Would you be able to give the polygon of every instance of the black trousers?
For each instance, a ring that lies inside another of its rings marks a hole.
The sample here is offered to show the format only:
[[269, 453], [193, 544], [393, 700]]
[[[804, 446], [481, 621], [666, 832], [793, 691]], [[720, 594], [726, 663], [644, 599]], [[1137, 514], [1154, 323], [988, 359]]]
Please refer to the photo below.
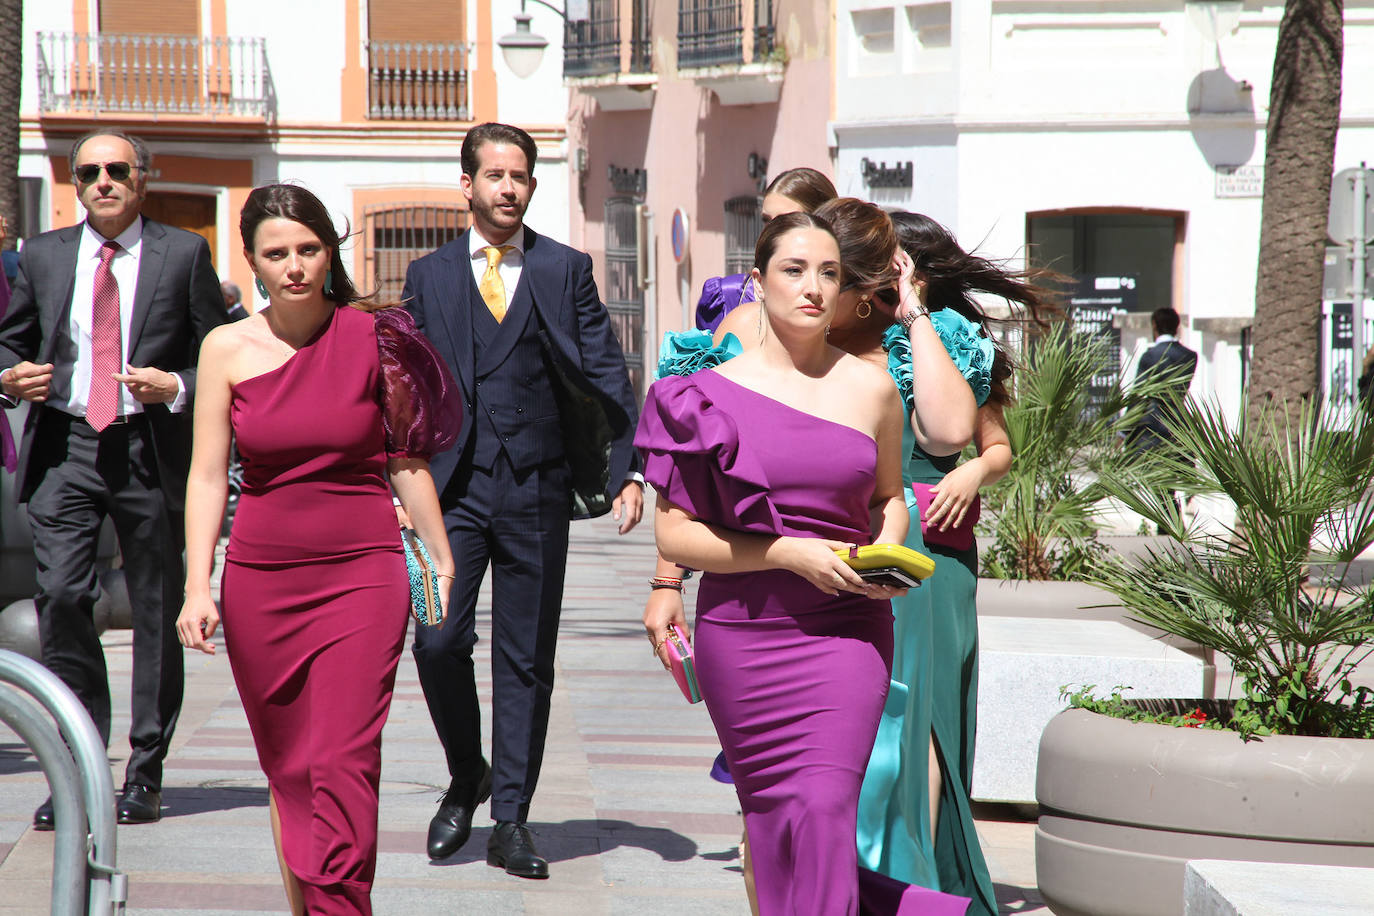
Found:
[[43, 475], [27, 506], [37, 564], [38, 592], [36, 602], [44, 664], [72, 689], [91, 715], [99, 734], [108, 746], [111, 729], [111, 704], [106, 665], [92, 612], [100, 591], [95, 566], [100, 529], [106, 516], [111, 517], [118, 537], [132, 609], [133, 655], [130, 744], [125, 781], [161, 789], [162, 767], [178, 718], [183, 694], [183, 652], [174, 629], [184, 587], [182, 513], [167, 509], [145, 420], [140, 415], [98, 433], [86, 423], [56, 410], [46, 410], [40, 420], [33, 451], [37, 464], [29, 472]]
[[442, 628], [417, 627], [413, 650], [422, 687], [454, 780], [475, 781], [481, 770], [481, 725], [472, 654], [477, 638], [475, 622], [478, 592], [488, 566], [492, 569], [492, 654], [493, 706], [491, 719], [493, 756], [492, 817], [498, 821], [525, 822], [541, 768], [554, 678], [554, 660], [568, 546], [570, 474], [563, 461], [517, 472], [502, 453], [491, 472], [460, 465], [440, 499], [457, 570], [446, 622]]

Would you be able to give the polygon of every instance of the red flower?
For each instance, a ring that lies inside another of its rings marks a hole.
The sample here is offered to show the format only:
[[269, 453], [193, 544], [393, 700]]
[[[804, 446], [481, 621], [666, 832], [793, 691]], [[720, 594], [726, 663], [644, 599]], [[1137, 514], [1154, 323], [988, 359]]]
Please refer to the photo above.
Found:
[[1207, 720], [1207, 716], [1200, 708], [1196, 708], [1183, 716], [1184, 721], [1180, 723], [1184, 727], [1196, 728], [1201, 726]]

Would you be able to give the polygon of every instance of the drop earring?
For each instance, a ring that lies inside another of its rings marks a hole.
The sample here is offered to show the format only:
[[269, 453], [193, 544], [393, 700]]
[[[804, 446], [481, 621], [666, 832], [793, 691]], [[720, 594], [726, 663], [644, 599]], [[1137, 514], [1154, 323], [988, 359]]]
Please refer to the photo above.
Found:
[[266, 287], [260, 277], [255, 278], [255, 288], [263, 299], [268, 299], [270, 298]]
[[872, 313], [872, 306], [869, 299], [866, 297], [861, 299], [859, 305], [856, 309], [856, 315], [860, 320], [867, 319]]
[[332, 270], [327, 270], [323, 288], [323, 292], [326, 297], [332, 297], [333, 293], [332, 280]]

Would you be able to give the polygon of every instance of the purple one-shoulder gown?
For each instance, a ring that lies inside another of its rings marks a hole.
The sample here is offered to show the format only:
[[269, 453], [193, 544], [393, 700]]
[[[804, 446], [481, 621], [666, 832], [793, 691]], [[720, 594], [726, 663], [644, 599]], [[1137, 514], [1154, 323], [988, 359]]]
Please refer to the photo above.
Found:
[[[699, 589], [694, 645], [702, 693], [724, 749], [744, 813], [761, 914], [857, 914], [860, 910], [859, 874], [854, 839], [858, 794], [887, 693], [893, 638], [890, 604], [850, 594], [830, 597], [793, 572], [770, 570], [738, 574], [704, 573]], [[661, 378], [649, 392], [635, 442], [645, 455], [645, 477], [663, 497], [710, 524], [742, 531], [867, 543], [876, 459], [876, 442], [856, 429], [796, 410], [707, 370], [688, 377]]]

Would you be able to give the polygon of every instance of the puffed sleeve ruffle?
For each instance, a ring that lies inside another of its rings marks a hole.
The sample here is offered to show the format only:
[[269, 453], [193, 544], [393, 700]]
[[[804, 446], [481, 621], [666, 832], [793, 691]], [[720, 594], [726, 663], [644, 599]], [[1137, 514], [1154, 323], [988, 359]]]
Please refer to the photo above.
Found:
[[655, 380], [669, 375], [686, 376], [707, 368], [713, 368], [742, 353], [742, 346], [735, 334], [726, 334], [720, 345], [714, 345], [711, 332], [699, 330], [691, 330], [680, 332], [665, 332], [655, 373]]
[[726, 315], [741, 304], [754, 301], [754, 284], [748, 282], [749, 273], [708, 278], [703, 285], [702, 293], [696, 308], [696, 325], [698, 329], [714, 332]]
[[736, 530], [776, 534], [782, 531], [781, 517], [770, 499], [768, 478], [756, 457], [741, 441], [735, 419], [712, 403], [712, 399], [689, 377], [669, 376], [654, 383], [648, 392], [634, 440], [643, 457], [643, 477], [666, 499], [705, 522]]
[[463, 401], [458, 385], [441, 356], [418, 330], [411, 315], [402, 308], [388, 308], [373, 312], [381, 366], [380, 400], [386, 437], [387, 457], [429, 458], [452, 447], [459, 435], [463, 414]]
[[[945, 308], [929, 313], [932, 323], [953, 362], [972, 389], [978, 406], [983, 406], [991, 392], [991, 376], [995, 350], [992, 341], [983, 335], [980, 327], [953, 309]], [[883, 344], [888, 354], [888, 368], [901, 393], [908, 411], [915, 409], [910, 343], [906, 330], [896, 323], [885, 332]]]

